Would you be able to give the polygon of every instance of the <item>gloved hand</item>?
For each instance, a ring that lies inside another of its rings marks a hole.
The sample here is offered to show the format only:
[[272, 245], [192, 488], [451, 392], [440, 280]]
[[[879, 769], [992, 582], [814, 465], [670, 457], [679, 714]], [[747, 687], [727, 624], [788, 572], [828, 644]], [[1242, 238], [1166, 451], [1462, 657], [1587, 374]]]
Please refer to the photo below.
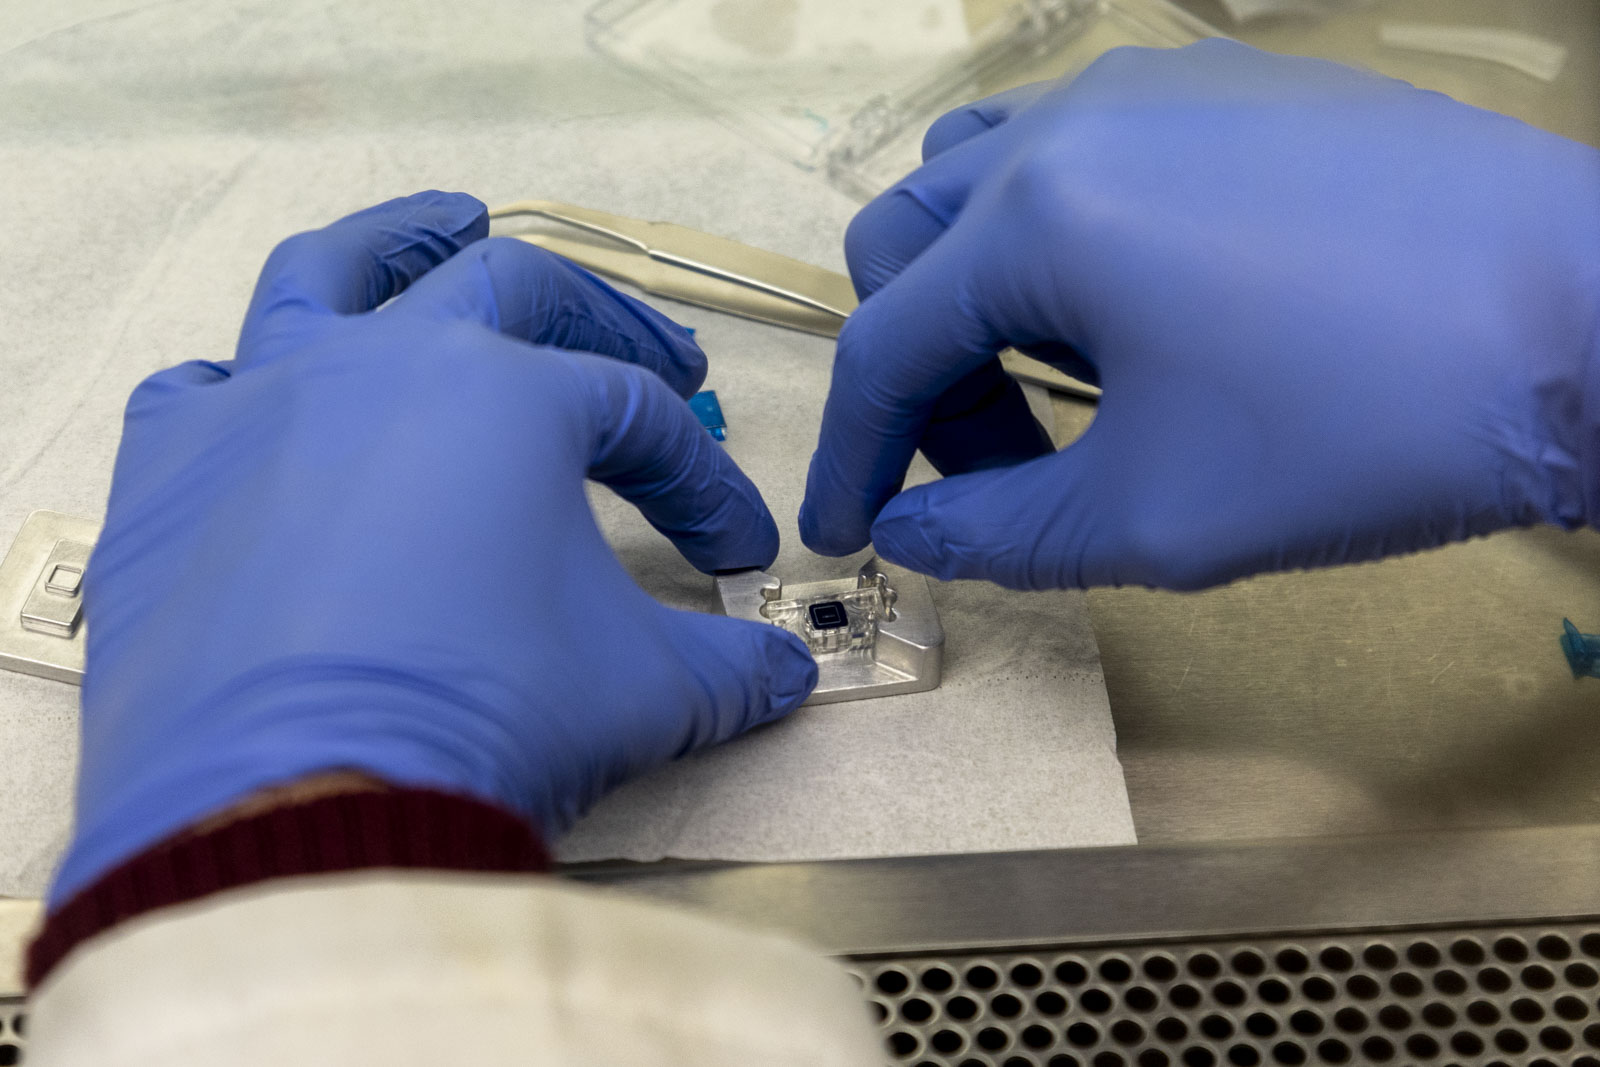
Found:
[[512, 239], [488, 239], [484, 207], [468, 195], [428, 193], [390, 202], [282, 243], [266, 263], [232, 363], [190, 362], [150, 377], [129, 401], [104, 532], [85, 575], [87, 648], [77, 835], [51, 894], [56, 904], [120, 860], [257, 788], [336, 768], [473, 795], [518, 810], [552, 836], [620, 780], [789, 712], [815, 685], [815, 666], [801, 641], [777, 628], [664, 608], [632, 582], [601, 537], [584, 496], [586, 474], [631, 500], [701, 570], [770, 565], [778, 532], [758, 492], [682, 402], [705, 377], [705, 358], [683, 328], [559, 258]]
[[[856, 285], [871, 294], [845, 325], [800, 524], [804, 542], [821, 553], [848, 554], [871, 540], [886, 559], [945, 578], [985, 578], [1019, 589], [1132, 583], [1191, 590], [1262, 570], [1326, 565], [1415, 550], [1515, 524], [1596, 522], [1600, 495], [1600, 152], [1372, 73], [1212, 40], [1174, 51], [1114, 50], [1069, 83], [1028, 87], [944, 116], [926, 135], [923, 166], [860, 212], [845, 243]], [[957, 430], [941, 425], [944, 471], [977, 470], [895, 495], [935, 408], [960, 408], [951, 394], [1010, 343], [1103, 386], [1101, 406], [1084, 438], [1059, 453], [1010, 458], [996, 471], [990, 435], [973, 428], [962, 456], [948, 450]]]

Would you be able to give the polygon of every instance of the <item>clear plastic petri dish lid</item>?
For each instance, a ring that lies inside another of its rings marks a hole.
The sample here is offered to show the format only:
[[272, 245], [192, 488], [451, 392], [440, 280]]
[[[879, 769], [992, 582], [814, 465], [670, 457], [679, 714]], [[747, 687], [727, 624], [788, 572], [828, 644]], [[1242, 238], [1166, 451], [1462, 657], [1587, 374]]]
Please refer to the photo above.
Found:
[[746, 136], [862, 200], [870, 199], [920, 163], [921, 138], [929, 123], [949, 108], [1017, 85], [1075, 74], [1105, 52], [1118, 46], [1177, 47], [1220, 32], [1164, 0], [1026, 0], [1008, 6], [998, 0], [604, 0], [587, 15], [587, 31], [593, 47], [707, 110]]

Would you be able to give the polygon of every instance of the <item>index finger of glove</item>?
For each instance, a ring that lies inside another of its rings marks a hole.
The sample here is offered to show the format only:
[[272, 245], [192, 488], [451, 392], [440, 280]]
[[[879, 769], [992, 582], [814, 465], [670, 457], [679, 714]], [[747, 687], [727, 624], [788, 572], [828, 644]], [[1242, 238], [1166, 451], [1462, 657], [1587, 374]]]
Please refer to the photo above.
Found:
[[801, 539], [816, 552], [840, 556], [862, 549], [870, 540], [870, 526], [878, 511], [898, 491], [936, 403], [948, 388], [995, 357], [1004, 344], [982, 311], [973, 272], [982, 268], [982, 250], [968, 228], [956, 227], [859, 308], [841, 332], [816, 452], [812, 457], [800, 519]]
[[633, 365], [586, 353], [565, 353], [577, 374], [585, 401], [589, 464], [587, 474], [632, 502], [655, 528], [669, 538], [688, 561], [703, 572], [769, 566], [777, 556], [778, 527], [757, 488], [700, 423], [686, 403], [655, 374]]
[[1010, 138], [986, 136], [1049, 90], [1054, 83], [1046, 82], [1022, 86], [948, 112], [930, 127], [923, 141], [923, 164], [862, 208], [846, 230], [845, 251], [851, 278], [861, 300], [882, 287], [943, 234], [959, 215], [974, 184], [989, 174], [1008, 146]]
[[652, 370], [682, 397], [693, 395], [707, 375], [706, 357], [687, 329], [647, 305], [619, 291], [565, 258], [512, 237], [496, 237], [479, 242], [423, 277], [395, 303], [394, 310], [440, 318], [466, 319], [526, 342], [610, 356]]
[[858, 297], [864, 300], [898, 275], [951, 227], [961, 214], [975, 185], [984, 179], [1004, 157], [1010, 137], [988, 136], [973, 138], [923, 164], [862, 208], [847, 227], [844, 245], [847, 264]]
[[237, 355], [245, 363], [270, 355], [272, 338], [305, 322], [306, 318], [372, 311], [466, 245], [487, 235], [488, 223], [485, 205], [467, 194], [430, 191], [392, 200], [360, 211], [320, 229], [297, 234], [280, 243], [266, 260], [242, 326]]
[[925, 134], [921, 150], [924, 162], [930, 160], [951, 148], [1004, 123], [1059, 83], [1055, 81], [1042, 81], [1018, 86], [951, 110], [933, 122]]

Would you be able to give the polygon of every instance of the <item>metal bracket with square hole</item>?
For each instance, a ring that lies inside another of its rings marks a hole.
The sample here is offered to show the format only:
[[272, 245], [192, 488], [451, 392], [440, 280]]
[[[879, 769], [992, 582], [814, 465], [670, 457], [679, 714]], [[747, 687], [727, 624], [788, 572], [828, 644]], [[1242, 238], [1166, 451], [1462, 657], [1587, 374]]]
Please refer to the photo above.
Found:
[[84, 668], [85, 627], [82, 610], [82, 582], [100, 527], [100, 523], [43, 510], [30, 513], [0, 565], [0, 668], [80, 685]]
[[788, 585], [766, 572], [754, 569], [718, 575], [715, 580], [723, 611], [731, 617], [779, 625], [804, 640], [818, 664], [819, 682], [805, 706], [932, 690], [940, 685], [944, 634], [926, 577], [874, 558], [865, 562], [854, 577]]

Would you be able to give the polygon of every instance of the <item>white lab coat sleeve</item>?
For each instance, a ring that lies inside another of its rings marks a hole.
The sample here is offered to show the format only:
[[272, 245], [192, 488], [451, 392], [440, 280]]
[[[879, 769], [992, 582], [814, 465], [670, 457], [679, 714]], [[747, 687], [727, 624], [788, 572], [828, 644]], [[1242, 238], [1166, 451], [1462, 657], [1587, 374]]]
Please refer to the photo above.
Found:
[[368, 870], [270, 881], [147, 913], [77, 946], [36, 991], [30, 1007], [29, 1067], [318, 1067], [630, 1065], [857, 1067], [885, 1062], [860, 991], [839, 965], [780, 936], [738, 929], [693, 913], [545, 876]]

